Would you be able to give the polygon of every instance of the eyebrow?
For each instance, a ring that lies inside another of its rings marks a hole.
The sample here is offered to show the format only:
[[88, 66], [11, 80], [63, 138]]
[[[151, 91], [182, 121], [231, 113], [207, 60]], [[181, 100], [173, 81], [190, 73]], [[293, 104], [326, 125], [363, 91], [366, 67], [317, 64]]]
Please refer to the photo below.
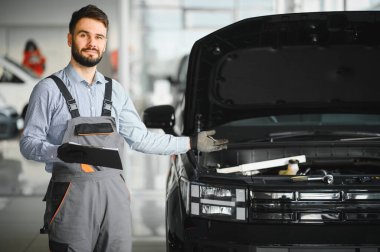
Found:
[[[83, 33], [89, 34], [91, 32], [84, 30], [80, 30], [76, 33], [78, 34]], [[106, 36], [102, 34], [95, 34], [96, 36], [100, 36], [105, 38]]]

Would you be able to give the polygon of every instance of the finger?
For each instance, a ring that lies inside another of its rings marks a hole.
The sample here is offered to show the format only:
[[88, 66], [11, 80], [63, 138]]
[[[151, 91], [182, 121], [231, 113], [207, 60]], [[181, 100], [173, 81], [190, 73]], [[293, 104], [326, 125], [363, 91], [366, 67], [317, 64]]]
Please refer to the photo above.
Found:
[[218, 139], [220, 140], [216, 140], [214, 143], [214, 145], [224, 145], [228, 143], [228, 139]]
[[211, 136], [215, 134], [217, 132], [214, 130], [210, 130], [205, 132], [207, 136]]
[[219, 146], [215, 146], [213, 149], [213, 151], [219, 151], [225, 149], [227, 149], [227, 145], [217, 145]]

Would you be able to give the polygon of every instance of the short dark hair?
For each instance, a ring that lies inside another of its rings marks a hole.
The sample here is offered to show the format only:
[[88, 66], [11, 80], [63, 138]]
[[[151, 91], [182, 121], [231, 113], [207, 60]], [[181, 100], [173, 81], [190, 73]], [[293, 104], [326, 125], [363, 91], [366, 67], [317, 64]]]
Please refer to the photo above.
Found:
[[108, 19], [107, 15], [100, 9], [96, 6], [90, 4], [74, 12], [73, 12], [69, 25], [69, 32], [73, 35], [74, 31], [76, 25], [81, 18], [89, 18], [97, 20], [101, 22], [105, 25], [106, 29], [108, 29], [109, 22]]

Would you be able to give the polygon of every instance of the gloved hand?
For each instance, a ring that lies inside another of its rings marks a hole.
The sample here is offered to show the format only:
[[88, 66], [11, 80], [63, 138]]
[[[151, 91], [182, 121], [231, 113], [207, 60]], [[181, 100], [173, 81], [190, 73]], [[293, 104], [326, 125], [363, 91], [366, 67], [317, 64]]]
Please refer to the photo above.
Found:
[[57, 153], [57, 157], [63, 161], [69, 163], [82, 163], [85, 157], [85, 153], [83, 151], [73, 148], [72, 144], [70, 147], [69, 143], [65, 143], [58, 147]]
[[212, 137], [216, 132], [215, 130], [212, 130], [208, 131], [203, 131], [199, 133], [195, 136], [191, 137], [190, 141], [192, 149], [196, 149], [201, 152], [209, 152], [218, 151], [223, 149], [227, 149], [227, 146], [228, 140], [226, 139], [217, 140]]

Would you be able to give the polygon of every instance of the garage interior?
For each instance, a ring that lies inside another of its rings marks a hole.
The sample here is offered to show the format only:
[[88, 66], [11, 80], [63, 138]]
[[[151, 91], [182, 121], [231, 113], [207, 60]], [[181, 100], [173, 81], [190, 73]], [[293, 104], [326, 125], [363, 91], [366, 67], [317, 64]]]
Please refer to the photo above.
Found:
[[[104, 57], [97, 69], [105, 75], [117, 79], [130, 93], [139, 113], [149, 106], [173, 103], [176, 98], [172, 93], [173, 87], [170, 81], [176, 82], [181, 59], [189, 53], [194, 42], [205, 35], [234, 22], [250, 17], [274, 14], [300, 12], [357, 10], [379, 10], [380, 1], [376, 0], [190, 0], [104, 0], [71, 0], [59, 1], [37, 0], [30, 1], [18, 0], [2, 0], [0, 10], [0, 57], [6, 56], [21, 64], [25, 45], [28, 40], [34, 40], [46, 60], [44, 72], [41, 79], [65, 67], [70, 59], [70, 49], [67, 44], [68, 23], [72, 12], [88, 4], [95, 4], [106, 12], [110, 20], [107, 49]], [[43, 199], [50, 177], [44, 170], [44, 164], [24, 159], [19, 152], [19, 136], [9, 139], [1, 139], [0, 144], [0, 251], [20, 251], [25, 252], [48, 251], [47, 235], [40, 234], [44, 209]], [[169, 157], [143, 154], [128, 150], [128, 168], [125, 172], [132, 199], [134, 251], [165, 251], [165, 180], [169, 165]], [[0, 94], [7, 100], [7, 91]]]

